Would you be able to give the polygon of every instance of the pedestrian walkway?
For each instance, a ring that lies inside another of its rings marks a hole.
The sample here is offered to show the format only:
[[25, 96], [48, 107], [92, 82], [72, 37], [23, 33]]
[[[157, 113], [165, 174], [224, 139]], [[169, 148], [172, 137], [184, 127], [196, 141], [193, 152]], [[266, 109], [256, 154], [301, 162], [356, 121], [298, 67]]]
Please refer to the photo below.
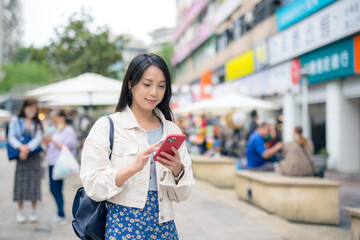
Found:
[[[174, 202], [177, 229], [181, 240], [231, 240], [235, 239], [254, 240], [268, 239], [272, 240], [283, 239], [297, 240], [310, 239], [350, 239], [349, 230], [336, 226], [316, 225], [292, 223], [274, 215], [269, 214], [254, 206], [238, 199], [233, 189], [220, 189], [198, 180], [188, 201], [178, 204]], [[49, 190], [47, 177], [42, 182], [43, 199], [39, 204], [38, 210], [39, 222], [35, 224], [18, 224], [15, 217], [17, 206], [12, 200], [13, 182], [15, 166], [15, 162], [9, 162], [6, 157], [6, 152], [1, 148], [0, 153], [0, 223], [0, 240], [13, 240], [17, 239], [34, 240], [69, 240], [77, 239], [72, 229], [70, 222], [64, 226], [52, 227], [48, 225], [47, 221], [55, 212], [55, 205]], [[73, 197], [77, 188], [81, 186], [79, 178], [71, 178], [66, 180], [64, 189], [66, 214], [70, 219]], [[29, 203], [25, 205], [27, 211], [31, 208]]]

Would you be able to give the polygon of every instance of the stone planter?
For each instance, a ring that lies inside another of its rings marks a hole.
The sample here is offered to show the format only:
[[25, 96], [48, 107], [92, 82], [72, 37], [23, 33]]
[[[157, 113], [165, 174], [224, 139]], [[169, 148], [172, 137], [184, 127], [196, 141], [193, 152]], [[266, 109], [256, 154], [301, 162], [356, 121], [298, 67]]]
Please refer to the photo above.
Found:
[[203, 180], [212, 184], [218, 187], [230, 188], [234, 187], [236, 166], [235, 165], [237, 159], [223, 156], [217, 157], [219, 158], [209, 156], [199, 155], [191, 155], [194, 176], [199, 179]]

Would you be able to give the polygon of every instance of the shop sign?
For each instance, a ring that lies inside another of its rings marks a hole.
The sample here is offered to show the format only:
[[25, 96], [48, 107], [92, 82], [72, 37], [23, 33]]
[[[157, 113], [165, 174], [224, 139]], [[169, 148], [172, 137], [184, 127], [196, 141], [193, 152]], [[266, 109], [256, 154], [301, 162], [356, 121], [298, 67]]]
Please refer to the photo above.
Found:
[[344, 0], [342, 1], [337, 1], [329, 6], [321, 10], [307, 18], [285, 30], [277, 34], [269, 39], [269, 64], [272, 65], [288, 60], [301, 55], [328, 44], [360, 31], [360, 0]]
[[251, 49], [249, 50], [243, 54], [229, 61], [225, 64], [225, 80], [227, 81], [231, 81], [241, 77], [245, 76], [254, 72], [254, 51]]
[[304, 55], [300, 57], [300, 61], [303, 68], [307, 68], [309, 72], [308, 79], [309, 84], [311, 84], [346, 76], [354, 74], [353, 53], [353, 38], [349, 38], [336, 43], [335, 43], [312, 52]]
[[265, 40], [257, 44], [254, 48], [255, 66], [256, 71], [259, 71], [265, 68], [268, 64], [268, 52], [267, 41]]
[[356, 74], [360, 74], [360, 36], [358, 36], [354, 38], [354, 56], [355, 54], [354, 59], [355, 60], [354, 67], [354, 71]]
[[292, 87], [292, 72], [293, 62], [291, 61], [287, 61], [285, 62], [269, 69], [268, 86], [266, 87], [269, 95], [276, 94], [274, 93], [282, 94], [284, 93]]
[[335, 1], [336, 0], [296, 0], [281, 8], [276, 11], [276, 15], [277, 27], [279, 31], [283, 30], [288, 27], [305, 18], [315, 12], [316, 12], [326, 6]]
[[200, 80], [201, 90], [201, 98], [211, 98], [212, 86], [212, 82], [211, 80], [213, 72], [211, 71], [205, 71], [201, 76]]
[[301, 64], [299, 59], [297, 57], [295, 60], [294, 58], [292, 62], [291, 73], [292, 81], [294, 85], [298, 85], [300, 83], [301, 77]]

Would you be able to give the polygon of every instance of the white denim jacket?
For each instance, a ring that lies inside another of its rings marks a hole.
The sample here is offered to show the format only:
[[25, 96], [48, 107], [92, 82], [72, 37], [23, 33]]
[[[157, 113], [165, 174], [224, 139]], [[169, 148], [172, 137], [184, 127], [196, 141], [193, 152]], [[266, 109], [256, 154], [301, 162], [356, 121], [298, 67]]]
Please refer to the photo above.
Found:
[[[126, 107], [122, 112], [118, 112], [110, 115], [114, 123], [114, 142], [111, 162], [109, 159], [110, 150], [109, 133], [110, 128], [109, 121], [105, 116], [96, 121], [89, 134], [86, 140], [82, 151], [80, 176], [86, 192], [89, 197], [96, 201], [100, 201], [107, 200], [113, 203], [129, 207], [144, 208], [148, 191], [150, 172], [150, 160], [145, 166], [143, 170], [137, 173], [130, 178], [119, 187], [115, 183], [115, 179], [118, 171], [132, 164], [136, 160], [138, 153], [149, 147], [147, 134], [145, 130], [141, 128], [130, 108]], [[193, 177], [192, 164], [185, 143], [179, 148], [180, 158], [186, 172], [176, 185], [171, 169], [170, 170], [160, 164], [156, 164], [157, 182], [158, 186], [159, 218], [160, 223], [166, 222], [174, 219], [174, 211], [172, 205], [172, 201], [180, 202], [186, 200], [190, 193], [190, 185], [196, 184]], [[181, 134], [181, 131], [173, 122], [166, 120], [160, 110], [156, 109], [156, 113], [163, 123], [163, 134], [160, 140], [164, 140], [168, 134]]]

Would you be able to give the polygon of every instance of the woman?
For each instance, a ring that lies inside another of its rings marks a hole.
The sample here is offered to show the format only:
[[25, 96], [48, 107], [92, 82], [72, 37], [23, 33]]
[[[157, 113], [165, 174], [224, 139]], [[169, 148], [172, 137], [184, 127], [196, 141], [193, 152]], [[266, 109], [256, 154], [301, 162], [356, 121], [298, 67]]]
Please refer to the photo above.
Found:
[[106, 225], [106, 239], [179, 239], [174, 221], [174, 211], [172, 207], [172, 201], [178, 202], [187, 199], [190, 193], [190, 185], [195, 183], [193, 178], [190, 157], [184, 143], [178, 150], [172, 148], [174, 156], [164, 153], [157, 159], [153, 159], [153, 155], [157, 148], [159, 141], [164, 140], [168, 134], [181, 134], [180, 130], [172, 121], [172, 114], [169, 105], [171, 94], [171, 83], [169, 71], [165, 62], [158, 56], [154, 54], [140, 54], [133, 59], [126, 73], [122, 86], [121, 94], [115, 113], [110, 116], [114, 122], [114, 142], [111, 161], [109, 161], [110, 146], [109, 139], [109, 122], [106, 117], [100, 118], [93, 126], [86, 140], [82, 155], [80, 176], [88, 196], [96, 201], [108, 200], [109, 204]]
[[50, 223], [54, 225], [62, 225], [67, 223], [65, 216], [64, 207], [64, 199], [62, 191], [63, 185], [64, 180], [54, 180], [52, 174], [54, 166], [60, 154], [62, 147], [64, 146], [68, 147], [74, 156], [76, 154], [76, 150], [77, 144], [76, 134], [74, 130], [68, 123], [69, 123], [66, 118], [66, 114], [62, 111], [54, 111], [49, 114], [56, 129], [55, 133], [51, 137], [49, 136], [44, 137], [44, 142], [48, 146], [45, 158], [46, 158], [49, 166], [49, 170], [50, 190], [55, 200], [57, 207], [57, 213], [50, 219]]
[[283, 175], [294, 176], [313, 176], [314, 174], [313, 165], [314, 160], [313, 157], [313, 145], [311, 140], [304, 138], [302, 134], [302, 128], [298, 125], [294, 130], [294, 141], [285, 144], [283, 152], [284, 158], [280, 163], [280, 170]]
[[[16, 165], [14, 192], [13, 200], [18, 203], [17, 223], [22, 223], [26, 222], [26, 217], [23, 210], [23, 201], [32, 201], [32, 210], [29, 217], [29, 222], [36, 222], [38, 218], [36, 211], [37, 201], [41, 201], [41, 160], [40, 153], [31, 153], [40, 146], [42, 135], [42, 126], [38, 116], [38, 111], [37, 100], [29, 98], [24, 101], [18, 116], [14, 116], [11, 120], [9, 126], [8, 141], [11, 146], [20, 151], [19, 160]], [[20, 140], [25, 133], [32, 137], [31, 141], [26, 144], [22, 144]]]

